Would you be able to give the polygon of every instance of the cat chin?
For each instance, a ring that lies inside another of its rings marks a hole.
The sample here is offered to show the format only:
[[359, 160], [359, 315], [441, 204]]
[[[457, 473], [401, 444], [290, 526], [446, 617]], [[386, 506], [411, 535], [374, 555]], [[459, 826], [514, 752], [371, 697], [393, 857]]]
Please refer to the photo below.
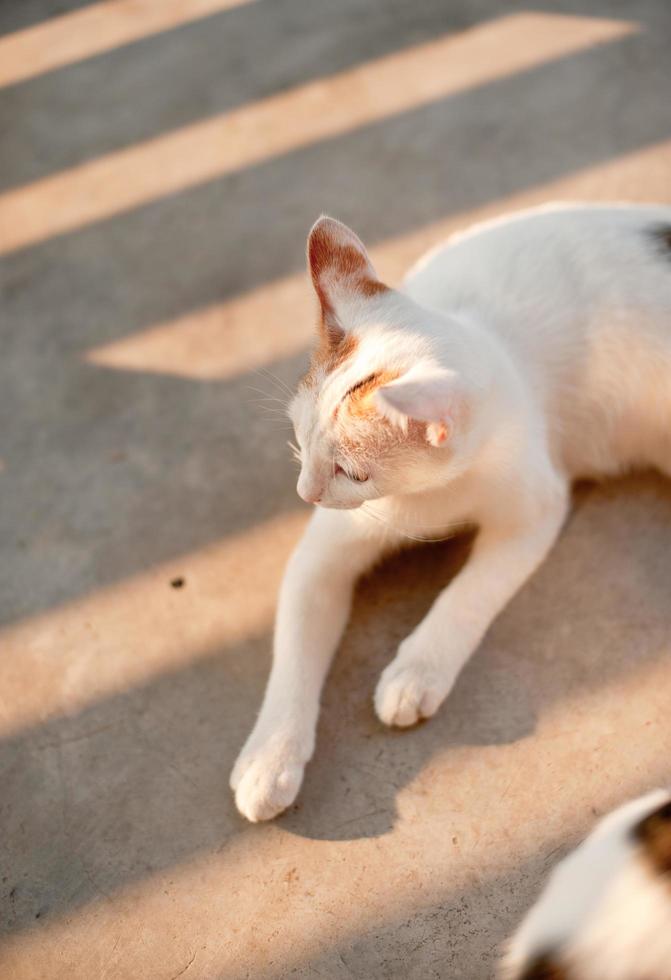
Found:
[[355, 501], [351, 502], [321, 502], [315, 505], [318, 508], [329, 510], [355, 510], [360, 508], [365, 501]]

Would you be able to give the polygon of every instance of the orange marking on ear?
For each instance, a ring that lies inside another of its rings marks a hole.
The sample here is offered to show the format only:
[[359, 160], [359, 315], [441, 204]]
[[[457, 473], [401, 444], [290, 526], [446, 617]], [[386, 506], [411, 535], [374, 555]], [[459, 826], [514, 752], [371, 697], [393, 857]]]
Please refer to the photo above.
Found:
[[323, 221], [313, 229], [308, 242], [308, 259], [313, 281], [319, 278], [328, 271], [332, 271], [340, 277], [361, 276], [368, 272], [369, 266], [365, 254], [353, 244], [345, 244], [339, 242], [328, 221]]
[[369, 297], [388, 291], [388, 287], [374, 277], [373, 271], [365, 252], [353, 244], [348, 244], [338, 240], [338, 232], [334, 232], [332, 225], [327, 220], [316, 226], [312, 231], [308, 241], [308, 262], [314, 287], [320, 301], [324, 319], [332, 317], [334, 312], [327, 288], [324, 284], [325, 280], [338, 281], [345, 283], [347, 287]]
[[356, 286], [357, 290], [367, 297], [372, 297], [391, 290], [380, 280], [368, 278], [363, 278], [358, 280]]
[[319, 328], [319, 342], [312, 356], [310, 368], [302, 383], [310, 386], [316, 384], [323, 375], [331, 373], [352, 356], [358, 345], [356, 338], [346, 332], [338, 321], [331, 294], [333, 287], [342, 283], [344, 288], [357, 291], [368, 298], [387, 291], [387, 287], [376, 279], [365, 251], [353, 232], [332, 219], [324, 218], [313, 227], [308, 240], [308, 263], [312, 281], [320, 303], [321, 317]]

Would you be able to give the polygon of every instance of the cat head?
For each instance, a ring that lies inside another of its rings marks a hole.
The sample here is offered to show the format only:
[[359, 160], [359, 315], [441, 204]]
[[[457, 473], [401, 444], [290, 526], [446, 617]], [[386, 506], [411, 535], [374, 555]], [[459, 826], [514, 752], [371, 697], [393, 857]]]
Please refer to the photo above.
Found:
[[505, 980], [668, 980], [671, 952], [671, 793], [656, 789], [617, 808], [602, 819], [587, 838], [555, 867], [542, 893], [510, 941], [498, 975]]
[[466, 442], [472, 406], [471, 385], [456, 363], [446, 363], [445, 346], [449, 347], [449, 326], [443, 317], [420, 307], [408, 297], [387, 287], [378, 278], [362, 242], [348, 227], [331, 218], [319, 218], [308, 237], [308, 268], [319, 303], [318, 338], [309, 369], [289, 407], [300, 451], [301, 469], [297, 489], [302, 499], [326, 507], [348, 509], [378, 497], [422, 491], [445, 479], [448, 470], [455, 467]]

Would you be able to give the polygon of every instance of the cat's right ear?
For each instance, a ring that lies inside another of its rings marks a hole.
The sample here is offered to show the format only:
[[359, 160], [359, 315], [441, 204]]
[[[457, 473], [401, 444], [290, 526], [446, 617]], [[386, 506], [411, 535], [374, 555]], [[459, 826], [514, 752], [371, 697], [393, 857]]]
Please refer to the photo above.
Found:
[[344, 224], [330, 217], [322, 216], [315, 223], [308, 236], [307, 253], [308, 269], [320, 304], [322, 324], [330, 341], [335, 344], [340, 343], [344, 336], [344, 330], [338, 316], [338, 303], [352, 294], [371, 296], [387, 291], [387, 287], [379, 280], [364, 246], [356, 234]]

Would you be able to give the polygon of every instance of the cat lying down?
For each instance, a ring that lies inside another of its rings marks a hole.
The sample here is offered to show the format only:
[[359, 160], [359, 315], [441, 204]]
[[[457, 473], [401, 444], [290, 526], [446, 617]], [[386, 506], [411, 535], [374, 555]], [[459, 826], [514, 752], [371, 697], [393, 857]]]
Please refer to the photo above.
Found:
[[500, 973], [502, 980], [669, 980], [671, 976], [671, 793], [656, 790], [617, 809], [602, 820], [588, 838], [555, 868], [543, 893], [512, 939]]
[[297, 493], [317, 507], [287, 566], [279, 597], [272, 668], [261, 712], [232, 772], [231, 784], [239, 811], [253, 822], [272, 818], [294, 802], [314, 747], [321, 688], [348, 617], [353, 587], [358, 576], [386, 553], [416, 539], [441, 538], [468, 524], [480, 529], [466, 567], [439, 595], [426, 617], [404, 641], [379, 680], [373, 703], [383, 724], [406, 727], [436, 712], [492, 621], [543, 561], [562, 528], [574, 478], [615, 474], [636, 466], [652, 466], [671, 476], [671, 207], [553, 206], [485, 224], [449, 240], [414, 266], [399, 290], [379, 281], [364, 247], [354, 233], [332, 218], [321, 218], [309, 233], [308, 265], [319, 305], [318, 338], [309, 370], [290, 405], [301, 465]]

